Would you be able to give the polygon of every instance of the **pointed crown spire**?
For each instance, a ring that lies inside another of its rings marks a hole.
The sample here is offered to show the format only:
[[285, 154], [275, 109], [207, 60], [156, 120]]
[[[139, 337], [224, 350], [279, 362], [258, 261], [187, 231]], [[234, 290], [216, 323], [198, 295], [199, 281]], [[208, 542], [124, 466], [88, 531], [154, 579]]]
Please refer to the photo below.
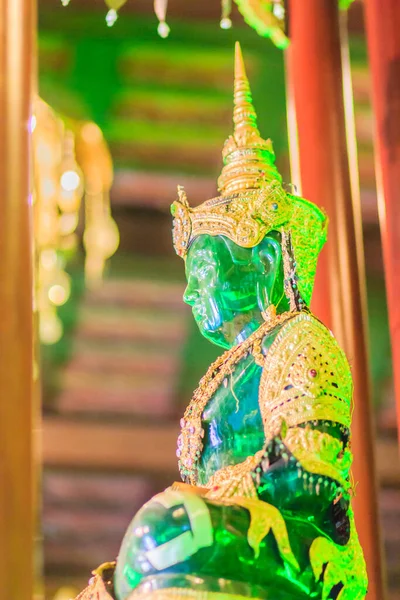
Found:
[[236, 41], [235, 50], [235, 68], [234, 91], [234, 109], [233, 120], [235, 127], [235, 134], [240, 134], [240, 130], [246, 130], [253, 131], [256, 135], [260, 136], [257, 126], [257, 116], [252, 101], [252, 96], [249, 82], [247, 76], [240, 44]]
[[250, 85], [246, 73], [240, 44], [236, 41], [235, 52], [234, 110], [233, 116], [234, 128], [234, 134], [225, 141], [223, 152], [224, 167], [218, 181], [218, 187], [222, 195], [227, 195], [248, 189], [259, 189], [268, 181], [282, 179], [274, 164], [275, 157], [271, 141], [262, 139], [257, 126], [257, 116], [253, 105]]

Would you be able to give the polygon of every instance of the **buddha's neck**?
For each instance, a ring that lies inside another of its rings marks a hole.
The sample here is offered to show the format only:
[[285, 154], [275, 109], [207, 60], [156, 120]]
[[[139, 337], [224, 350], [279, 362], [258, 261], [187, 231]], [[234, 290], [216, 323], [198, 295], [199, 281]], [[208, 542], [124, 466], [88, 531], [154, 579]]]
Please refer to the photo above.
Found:
[[[246, 340], [252, 333], [258, 329], [265, 320], [261, 313], [257, 311], [249, 315], [247, 320], [244, 324], [242, 321], [241, 327], [237, 327], [236, 332], [231, 338], [232, 340], [232, 346], [239, 344]], [[275, 314], [286, 312], [287, 308], [286, 303], [282, 303], [277, 307], [272, 314], [271, 312], [270, 319]], [[237, 321], [236, 326], [240, 325]], [[237, 333], [238, 329], [240, 331]]]
[[234, 341], [233, 345], [236, 345], [244, 341], [255, 331], [260, 327], [262, 321], [254, 320], [245, 325], [235, 338]]

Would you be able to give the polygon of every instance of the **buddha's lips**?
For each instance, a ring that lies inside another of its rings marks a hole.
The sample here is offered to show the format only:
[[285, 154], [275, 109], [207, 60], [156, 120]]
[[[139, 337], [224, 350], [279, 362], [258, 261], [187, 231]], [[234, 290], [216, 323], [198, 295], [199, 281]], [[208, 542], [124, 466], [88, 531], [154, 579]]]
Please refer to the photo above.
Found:
[[192, 311], [196, 321], [205, 319], [206, 318], [206, 314], [203, 303], [201, 302], [195, 302], [192, 306]]

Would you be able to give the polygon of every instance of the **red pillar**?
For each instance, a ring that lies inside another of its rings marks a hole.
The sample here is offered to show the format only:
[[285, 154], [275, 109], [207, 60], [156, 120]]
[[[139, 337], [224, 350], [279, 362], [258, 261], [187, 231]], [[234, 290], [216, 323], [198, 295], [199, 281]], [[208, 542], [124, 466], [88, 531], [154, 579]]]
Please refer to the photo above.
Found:
[[288, 52], [288, 75], [290, 99], [289, 106], [296, 117], [289, 119], [291, 143], [291, 156], [298, 169], [301, 194], [325, 209], [329, 217], [328, 242], [322, 254], [317, 276], [313, 306], [315, 313], [331, 328], [347, 355], [351, 364], [355, 389], [353, 425], [354, 478], [357, 483], [354, 505], [357, 527], [366, 558], [369, 578], [369, 600], [380, 600], [384, 599], [379, 534], [368, 374], [368, 360], [366, 344], [365, 278], [364, 273], [361, 214], [359, 199], [354, 122], [352, 118], [352, 106], [350, 74], [344, 62], [347, 39], [341, 39], [340, 17], [337, 0], [289, 0], [289, 35], [291, 42]]
[[396, 0], [366, 0], [365, 5], [368, 44], [372, 81], [372, 99], [375, 117], [375, 143], [376, 171], [380, 225], [382, 238], [393, 362], [393, 369], [399, 429], [400, 432], [400, 304], [399, 300], [400, 286], [400, 203], [399, 199], [400, 185], [400, 2]]

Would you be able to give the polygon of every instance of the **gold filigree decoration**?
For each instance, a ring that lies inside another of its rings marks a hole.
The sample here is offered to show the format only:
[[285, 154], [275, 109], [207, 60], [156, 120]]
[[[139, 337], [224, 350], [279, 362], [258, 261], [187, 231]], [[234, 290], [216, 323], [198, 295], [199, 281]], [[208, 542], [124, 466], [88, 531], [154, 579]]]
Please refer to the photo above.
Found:
[[286, 232], [283, 227], [281, 231], [282, 243], [281, 245], [282, 249], [283, 264], [284, 276], [284, 283], [285, 295], [289, 302], [289, 306], [290, 310], [296, 310], [296, 299], [293, 284], [294, 283], [295, 271], [293, 265], [293, 259], [290, 254], [289, 249], [291, 245], [291, 236], [289, 232]]
[[315, 539], [310, 548], [310, 561], [315, 578], [318, 582], [323, 572], [323, 583], [322, 600], [327, 600], [330, 596], [330, 592], [335, 585], [342, 583], [343, 587], [337, 597], [337, 600], [363, 600], [367, 594], [368, 582], [365, 562], [361, 546], [359, 542], [355, 528], [353, 514], [351, 510], [349, 512], [351, 533], [349, 543], [345, 546], [337, 545], [328, 538], [322, 536]]
[[326, 239], [327, 216], [313, 203], [285, 192], [282, 186], [282, 179], [275, 165], [275, 157], [271, 141], [262, 138], [257, 127], [257, 118], [240, 48], [237, 43], [235, 60], [234, 107], [234, 133], [226, 140], [223, 152], [224, 165], [218, 181], [220, 196], [207, 201], [194, 208], [190, 207], [183, 187], [178, 187], [178, 198], [170, 208], [174, 217], [173, 232], [174, 246], [178, 255], [184, 258], [193, 240], [201, 234], [225, 236], [241, 247], [253, 248], [272, 230], [284, 230], [290, 232], [295, 260], [299, 291], [306, 304], [310, 303], [318, 255]]
[[198, 207], [192, 208], [182, 201], [187, 196], [181, 187], [178, 188], [180, 199], [173, 204], [172, 209], [174, 218], [173, 239], [176, 252], [181, 256], [185, 255], [193, 239], [202, 234], [217, 235], [223, 235], [242, 247], [251, 248], [257, 245], [269, 231], [276, 229], [288, 222], [293, 211], [293, 207], [279, 181], [275, 180], [266, 184], [262, 189], [254, 190], [249, 190], [240, 194], [219, 197], [205, 202]]
[[75, 600], [114, 600], [107, 590], [107, 586], [112, 586], [112, 580], [107, 580], [108, 576], [108, 570], [111, 574], [111, 579], [114, 571], [116, 563], [114, 562], [109, 562], [101, 565], [95, 570], [92, 573], [93, 576], [89, 582], [89, 585], [77, 596]]
[[343, 443], [339, 440], [328, 434], [309, 427], [294, 427], [287, 430], [286, 435], [283, 440], [285, 445], [299, 462], [304, 469], [309, 472], [317, 475], [329, 477], [335, 480], [342, 486], [344, 491], [348, 491], [350, 487], [349, 472], [352, 460], [352, 452], [347, 448], [343, 450]]
[[259, 352], [260, 346], [259, 342], [278, 325], [283, 323], [297, 315], [297, 313], [286, 312], [277, 315], [264, 323], [251, 335], [247, 339], [223, 354], [210, 366], [207, 372], [200, 381], [191, 401], [187, 408], [181, 421], [181, 433], [178, 439], [177, 455], [179, 459], [179, 468], [183, 479], [194, 485], [197, 481], [197, 465], [203, 447], [202, 440], [204, 433], [202, 425], [202, 414], [209, 401], [227, 376], [231, 375], [238, 362], [249, 352], [253, 352], [254, 347]]
[[310, 314], [303, 312], [286, 323], [280, 330], [267, 353], [263, 372], [260, 383], [259, 400], [267, 440], [280, 432], [283, 420], [289, 428], [309, 421], [324, 420], [335, 422], [350, 428], [351, 417], [352, 383], [350, 368], [344, 353], [329, 330]]
[[301, 570], [298, 563], [291, 548], [285, 521], [279, 510], [275, 507], [259, 499], [235, 497], [230, 499], [221, 499], [221, 502], [228, 505], [240, 506], [248, 510], [250, 515], [250, 526], [248, 532], [248, 543], [253, 548], [256, 559], [260, 555], [260, 544], [270, 531], [273, 533], [278, 549], [280, 555], [283, 561], [296, 571]]
[[311, 300], [318, 259], [319, 254], [327, 238], [327, 233], [328, 219], [325, 213], [317, 208], [314, 204], [303, 198], [287, 193], [288, 198], [293, 202], [293, 210], [289, 227], [294, 257], [296, 264], [296, 271], [298, 278], [298, 287], [301, 295], [308, 306]]
[[263, 453], [263, 449], [254, 455], [249, 457], [239, 464], [227, 466], [218, 470], [214, 474], [209, 480], [205, 486], [210, 489], [207, 494], [207, 498], [214, 500], [236, 497], [253, 498], [257, 498], [257, 492], [252, 473], [261, 460]]

